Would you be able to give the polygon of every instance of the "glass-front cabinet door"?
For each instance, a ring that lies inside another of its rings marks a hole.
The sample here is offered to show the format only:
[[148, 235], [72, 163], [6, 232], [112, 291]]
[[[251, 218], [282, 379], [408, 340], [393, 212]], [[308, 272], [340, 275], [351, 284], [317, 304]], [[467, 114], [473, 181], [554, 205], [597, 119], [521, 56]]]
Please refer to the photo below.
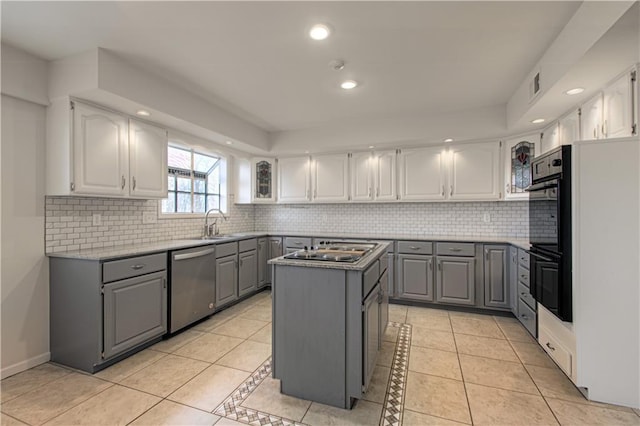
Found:
[[538, 151], [540, 136], [539, 132], [507, 140], [505, 143], [504, 159], [505, 169], [505, 184], [504, 191], [506, 200], [528, 199], [528, 193], [524, 190], [531, 185], [531, 161]]
[[276, 187], [275, 183], [276, 171], [276, 158], [254, 158], [252, 161], [252, 202], [260, 203], [261, 202], [276, 202]]

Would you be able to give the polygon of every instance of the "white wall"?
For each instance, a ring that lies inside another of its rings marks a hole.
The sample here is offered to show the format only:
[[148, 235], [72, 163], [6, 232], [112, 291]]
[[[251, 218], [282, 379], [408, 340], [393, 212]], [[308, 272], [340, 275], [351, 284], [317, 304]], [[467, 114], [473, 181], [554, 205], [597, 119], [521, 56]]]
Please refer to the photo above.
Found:
[[379, 117], [375, 119], [359, 120], [349, 120], [337, 125], [314, 128], [270, 133], [272, 153], [276, 155], [289, 154], [298, 154], [308, 150], [312, 153], [343, 150], [355, 148], [366, 149], [373, 144], [376, 148], [406, 146], [428, 143], [441, 143], [446, 138], [452, 138], [456, 140], [476, 140], [482, 138], [500, 137], [506, 135], [506, 119], [505, 106], [494, 106], [465, 111], [438, 113], [421, 113], [398, 117]]
[[0, 374], [3, 378], [49, 360], [49, 281], [48, 260], [44, 255], [44, 211], [45, 107], [2, 94], [2, 143], [0, 147], [1, 167], [1, 188], [2, 204], [0, 221], [2, 230], [0, 284], [1, 307], [0, 316], [1, 349]]
[[2, 44], [2, 80], [0, 162], [0, 299], [0, 377], [5, 377], [49, 360], [49, 289], [48, 260], [44, 255], [44, 195], [45, 179], [44, 175], [45, 143], [45, 109], [43, 105], [47, 103], [47, 63], [25, 52]]

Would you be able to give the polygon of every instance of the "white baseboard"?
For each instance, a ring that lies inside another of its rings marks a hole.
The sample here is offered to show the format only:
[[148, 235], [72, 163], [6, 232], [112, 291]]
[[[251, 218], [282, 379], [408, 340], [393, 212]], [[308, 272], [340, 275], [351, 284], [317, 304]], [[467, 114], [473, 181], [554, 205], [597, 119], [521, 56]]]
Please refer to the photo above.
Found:
[[0, 379], [4, 379], [11, 376], [34, 367], [41, 364], [48, 362], [51, 357], [50, 351], [31, 358], [9, 366], [5, 367], [0, 370]]

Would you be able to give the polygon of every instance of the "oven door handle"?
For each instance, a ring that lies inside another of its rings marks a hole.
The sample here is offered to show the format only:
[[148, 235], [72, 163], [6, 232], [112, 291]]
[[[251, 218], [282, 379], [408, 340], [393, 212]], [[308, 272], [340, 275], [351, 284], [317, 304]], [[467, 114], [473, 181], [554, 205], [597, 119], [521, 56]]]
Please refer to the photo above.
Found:
[[553, 183], [549, 182], [546, 182], [532, 185], [526, 188], [525, 189], [526, 192], [534, 192], [549, 189], [554, 189], [558, 187], [557, 182], [553, 180]]
[[533, 256], [544, 261], [549, 262], [554, 262], [554, 260], [547, 257], [542, 256], [536, 253], [529, 251], [528, 253]]

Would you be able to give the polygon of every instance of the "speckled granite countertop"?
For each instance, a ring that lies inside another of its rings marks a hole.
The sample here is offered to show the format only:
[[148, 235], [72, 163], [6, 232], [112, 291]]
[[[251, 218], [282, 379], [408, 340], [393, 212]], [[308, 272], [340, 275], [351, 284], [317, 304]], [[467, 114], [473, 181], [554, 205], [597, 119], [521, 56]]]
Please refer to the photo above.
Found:
[[[53, 253], [48, 253], [47, 257], [53, 257], [104, 261], [141, 255], [213, 244], [218, 244], [271, 235], [273, 236], [308, 237], [334, 239], [357, 239], [374, 241], [395, 240], [422, 241], [448, 241], [482, 243], [493, 243], [510, 244], [527, 250], [530, 248], [529, 241], [525, 240], [506, 237], [467, 236], [443, 236], [416, 234], [391, 234], [373, 233], [369, 234], [347, 233], [321, 233], [266, 231], [251, 231], [253, 232], [234, 233], [220, 239], [206, 240], [196, 238], [188, 239], [169, 240], [144, 244], [130, 245], [74, 251]], [[345, 267], [341, 269], [359, 269], [359, 262], [350, 264], [353, 268]], [[293, 261], [296, 265], [301, 265], [301, 261]]]
[[268, 231], [262, 231], [260, 235], [299, 237], [305, 237], [345, 239], [380, 240], [428, 241], [445, 241], [462, 242], [485, 243], [493, 243], [510, 244], [528, 250], [530, 247], [529, 241], [512, 237], [465, 236], [428, 235], [416, 233], [409, 233], [405, 234], [397, 233], [369, 233], [365, 234], [353, 233], [316, 233], [294, 232]]
[[146, 244], [126, 245], [104, 248], [99, 248], [84, 250], [54, 253], [47, 254], [47, 256], [52, 257], [93, 260], [99, 260], [103, 261], [168, 251], [200, 246], [204, 245], [219, 244], [267, 235], [266, 233], [260, 232], [248, 232], [242, 233], [232, 234], [223, 238], [210, 240], [197, 238], [187, 239], [169, 240]]
[[292, 259], [286, 259], [281, 256], [268, 261], [269, 264], [302, 267], [309, 267], [327, 269], [355, 270], [357, 271], [364, 270], [370, 265], [372, 261], [376, 259], [383, 253], [387, 251], [387, 249], [391, 242], [377, 241], [378, 245], [372, 252], [365, 255], [361, 259], [354, 263], [342, 262], [321, 261]]

